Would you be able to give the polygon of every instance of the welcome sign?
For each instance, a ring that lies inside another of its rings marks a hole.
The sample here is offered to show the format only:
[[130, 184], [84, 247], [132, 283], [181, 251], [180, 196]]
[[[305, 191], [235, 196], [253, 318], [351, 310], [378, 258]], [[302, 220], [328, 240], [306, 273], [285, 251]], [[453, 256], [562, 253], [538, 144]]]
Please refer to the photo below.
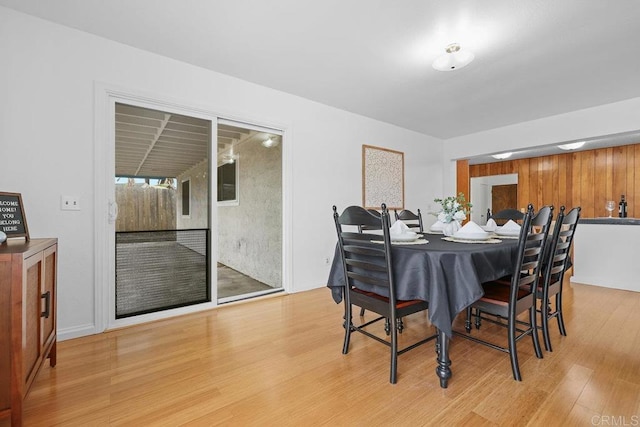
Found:
[[0, 192], [0, 231], [2, 231], [9, 237], [24, 237], [29, 241], [29, 235], [20, 192], [16, 193]]

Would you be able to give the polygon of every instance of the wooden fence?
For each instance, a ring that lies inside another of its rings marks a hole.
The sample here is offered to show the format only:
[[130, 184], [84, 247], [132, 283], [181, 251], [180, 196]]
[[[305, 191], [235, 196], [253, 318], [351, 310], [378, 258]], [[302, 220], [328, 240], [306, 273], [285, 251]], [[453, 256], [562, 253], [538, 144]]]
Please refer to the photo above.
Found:
[[150, 186], [145, 184], [140, 185], [116, 184], [116, 200], [119, 211], [116, 226], [116, 231], [141, 231], [164, 230], [174, 230], [176, 226], [176, 189]]

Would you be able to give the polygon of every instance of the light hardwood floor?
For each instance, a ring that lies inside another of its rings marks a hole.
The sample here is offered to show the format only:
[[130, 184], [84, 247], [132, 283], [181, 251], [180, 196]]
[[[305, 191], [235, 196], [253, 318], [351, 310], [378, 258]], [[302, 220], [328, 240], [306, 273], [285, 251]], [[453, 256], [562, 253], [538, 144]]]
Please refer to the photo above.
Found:
[[[349, 355], [342, 355], [342, 305], [334, 304], [327, 289], [271, 297], [195, 314], [58, 343], [58, 366], [53, 369], [45, 365], [25, 403], [25, 426], [188, 425], [241, 425], [271, 426], [296, 425], [366, 426], [377, 425], [545, 425], [636, 425], [640, 425], [640, 294], [572, 283], [565, 288], [568, 337], [560, 337], [555, 323], [552, 336], [554, 351], [536, 360], [529, 338], [518, 343], [523, 382], [513, 381], [507, 355], [459, 338], [452, 339], [451, 352], [453, 375], [447, 390], [440, 388], [434, 372], [436, 364], [433, 342], [400, 356], [398, 385], [388, 384], [389, 357], [387, 348], [359, 334], [353, 337]], [[422, 313], [405, 319], [404, 341], [425, 332], [426, 316]], [[479, 333], [504, 335], [504, 331], [487, 323]], [[461, 317], [456, 322], [456, 330], [464, 330]]]

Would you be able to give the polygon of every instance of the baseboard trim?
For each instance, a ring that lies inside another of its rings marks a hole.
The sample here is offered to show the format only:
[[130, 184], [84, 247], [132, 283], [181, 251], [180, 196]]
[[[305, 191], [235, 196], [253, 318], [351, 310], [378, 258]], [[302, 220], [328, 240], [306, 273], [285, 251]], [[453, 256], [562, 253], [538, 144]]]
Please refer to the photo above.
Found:
[[57, 332], [57, 341], [63, 341], [86, 336], [97, 334], [99, 331], [96, 330], [95, 324], [87, 324], [70, 328], [58, 329]]

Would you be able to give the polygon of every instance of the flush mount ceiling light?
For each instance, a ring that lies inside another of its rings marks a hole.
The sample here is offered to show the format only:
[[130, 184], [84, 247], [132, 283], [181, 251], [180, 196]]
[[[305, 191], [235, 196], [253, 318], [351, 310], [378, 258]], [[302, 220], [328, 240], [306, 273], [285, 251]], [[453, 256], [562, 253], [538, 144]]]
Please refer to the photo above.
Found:
[[452, 43], [445, 48], [446, 53], [443, 55], [436, 58], [432, 65], [435, 70], [442, 71], [453, 71], [464, 67], [473, 61], [474, 57], [474, 54], [467, 50], [462, 50], [460, 45], [456, 43]]
[[264, 147], [269, 148], [277, 146], [279, 143], [280, 142], [276, 139], [271, 138], [273, 137], [269, 137], [269, 138], [265, 140], [261, 143]]
[[506, 153], [501, 153], [492, 155], [493, 158], [501, 160], [504, 159], [506, 159], [512, 156], [513, 153], [511, 152], [504, 152]]
[[558, 145], [558, 149], [559, 148], [563, 150], [574, 150], [582, 147], [585, 145], [585, 141], [581, 141], [579, 142], [570, 143], [566, 144]]

